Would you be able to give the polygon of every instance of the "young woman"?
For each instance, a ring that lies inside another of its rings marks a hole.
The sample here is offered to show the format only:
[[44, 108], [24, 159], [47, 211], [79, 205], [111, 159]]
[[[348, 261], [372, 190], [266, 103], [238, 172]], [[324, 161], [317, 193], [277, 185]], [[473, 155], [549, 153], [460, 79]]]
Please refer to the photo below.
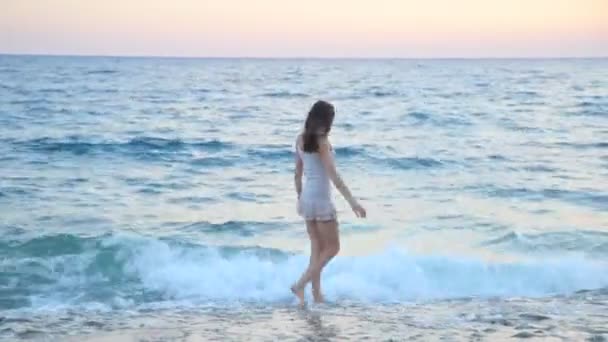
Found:
[[[340, 245], [336, 210], [332, 200], [330, 181], [340, 192], [350, 205], [355, 214], [359, 217], [366, 218], [366, 211], [354, 198], [346, 185], [336, 170], [332, 148], [328, 138], [335, 114], [333, 105], [324, 101], [318, 101], [312, 107], [305, 122], [304, 132], [298, 136], [295, 147], [296, 151], [295, 184], [298, 197], [298, 213], [305, 219], [311, 246], [311, 254], [308, 268], [291, 288], [292, 292], [298, 297], [301, 306], [305, 304], [304, 291], [308, 281], [312, 282], [313, 297], [315, 302], [320, 303], [324, 301], [321, 291], [321, 272], [325, 266], [339, 251]], [[302, 181], [303, 175], [305, 179], [304, 185]]]

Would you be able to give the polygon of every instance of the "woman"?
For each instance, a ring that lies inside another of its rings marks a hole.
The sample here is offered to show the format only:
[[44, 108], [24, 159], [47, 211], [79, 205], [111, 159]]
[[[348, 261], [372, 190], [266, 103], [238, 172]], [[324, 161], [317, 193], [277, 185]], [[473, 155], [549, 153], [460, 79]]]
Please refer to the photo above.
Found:
[[[312, 282], [313, 296], [315, 303], [323, 302], [320, 279], [323, 268], [339, 251], [340, 245], [336, 210], [331, 197], [330, 180], [349, 203], [355, 214], [359, 217], [366, 218], [366, 210], [356, 201], [336, 170], [332, 148], [328, 138], [335, 114], [334, 108], [330, 103], [323, 101], [318, 101], [312, 107], [305, 122], [304, 132], [298, 136], [296, 143], [295, 185], [298, 197], [298, 212], [305, 220], [311, 244], [311, 254], [308, 268], [291, 288], [292, 291], [300, 301], [300, 305], [304, 305], [304, 291], [308, 281]], [[306, 180], [303, 187], [302, 180], [304, 175]]]

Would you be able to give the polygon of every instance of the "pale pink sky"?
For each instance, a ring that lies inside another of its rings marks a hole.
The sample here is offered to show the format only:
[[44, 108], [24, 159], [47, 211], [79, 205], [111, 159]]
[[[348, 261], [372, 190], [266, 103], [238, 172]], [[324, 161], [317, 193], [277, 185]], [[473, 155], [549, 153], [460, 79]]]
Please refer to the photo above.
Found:
[[282, 0], [0, 0], [0, 53], [50, 54], [121, 55], [252, 57], [548, 57], [608, 56], [608, 0]]

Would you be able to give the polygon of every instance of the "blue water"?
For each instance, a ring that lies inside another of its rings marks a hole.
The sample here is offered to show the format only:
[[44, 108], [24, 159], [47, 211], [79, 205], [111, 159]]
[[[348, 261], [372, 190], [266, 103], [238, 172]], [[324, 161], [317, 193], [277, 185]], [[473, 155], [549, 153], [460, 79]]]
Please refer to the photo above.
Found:
[[304, 225], [296, 214], [293, 181], [293, 143], [311, 104], [320, 98], [333, 102], [338, 110], [332, 137], [341, 174], [369, 212], [368, 220], [357, 220], [335, 191], [341, 225], [342, 251], [323, 276], [326, 296], [330, 302], [381, 303], [421, 302], [466, 297], [546, 297], [608, 287], [608, 59], [583, 60], [278, 60], [49, 57], [0, 56], [0, 312], [38, 312], [52, 308], [102, 307], [111, 310], [135, 309], [154, 304], [173, 306], [210, 304], [221, 306], [247, 302], [272, 304], [292, 302], [288, 288], [307, 264], [308, 243]]

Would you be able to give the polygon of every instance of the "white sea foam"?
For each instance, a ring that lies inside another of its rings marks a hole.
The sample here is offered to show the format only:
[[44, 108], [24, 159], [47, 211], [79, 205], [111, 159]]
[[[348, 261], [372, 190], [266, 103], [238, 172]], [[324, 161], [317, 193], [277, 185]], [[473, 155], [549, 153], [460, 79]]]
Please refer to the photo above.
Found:
[[[583, 289], [595, 289], [608, 286], [608, 265], [580, 258], [512, 263], [490, 263], [472, 258], [413, 255], [401, 250], [391, 249], [375, 255], [350, 257], [337, 257], [327, 268], [323, 275], [324, 291], [329, 300], [342, 299], [357, 301], [388, 302], [479, 296], [515, 297], [520, 296], [545, 296], [568, 293]], [[284, 255], [278, 261], [249, 252], [235, 252], [228, 256], [222, 255], [216, 250], [183, 249], [160, 242], [155, 242], [142, 248], [127, 261], [126, 271], [137, 275], [145, 288], [163, 293], [172, 298], [193, 298], [226, 301], [280, 301], [290, 297], [289, 285], [296, 280], [307, 264], [309, 257], [302, 255]]]

